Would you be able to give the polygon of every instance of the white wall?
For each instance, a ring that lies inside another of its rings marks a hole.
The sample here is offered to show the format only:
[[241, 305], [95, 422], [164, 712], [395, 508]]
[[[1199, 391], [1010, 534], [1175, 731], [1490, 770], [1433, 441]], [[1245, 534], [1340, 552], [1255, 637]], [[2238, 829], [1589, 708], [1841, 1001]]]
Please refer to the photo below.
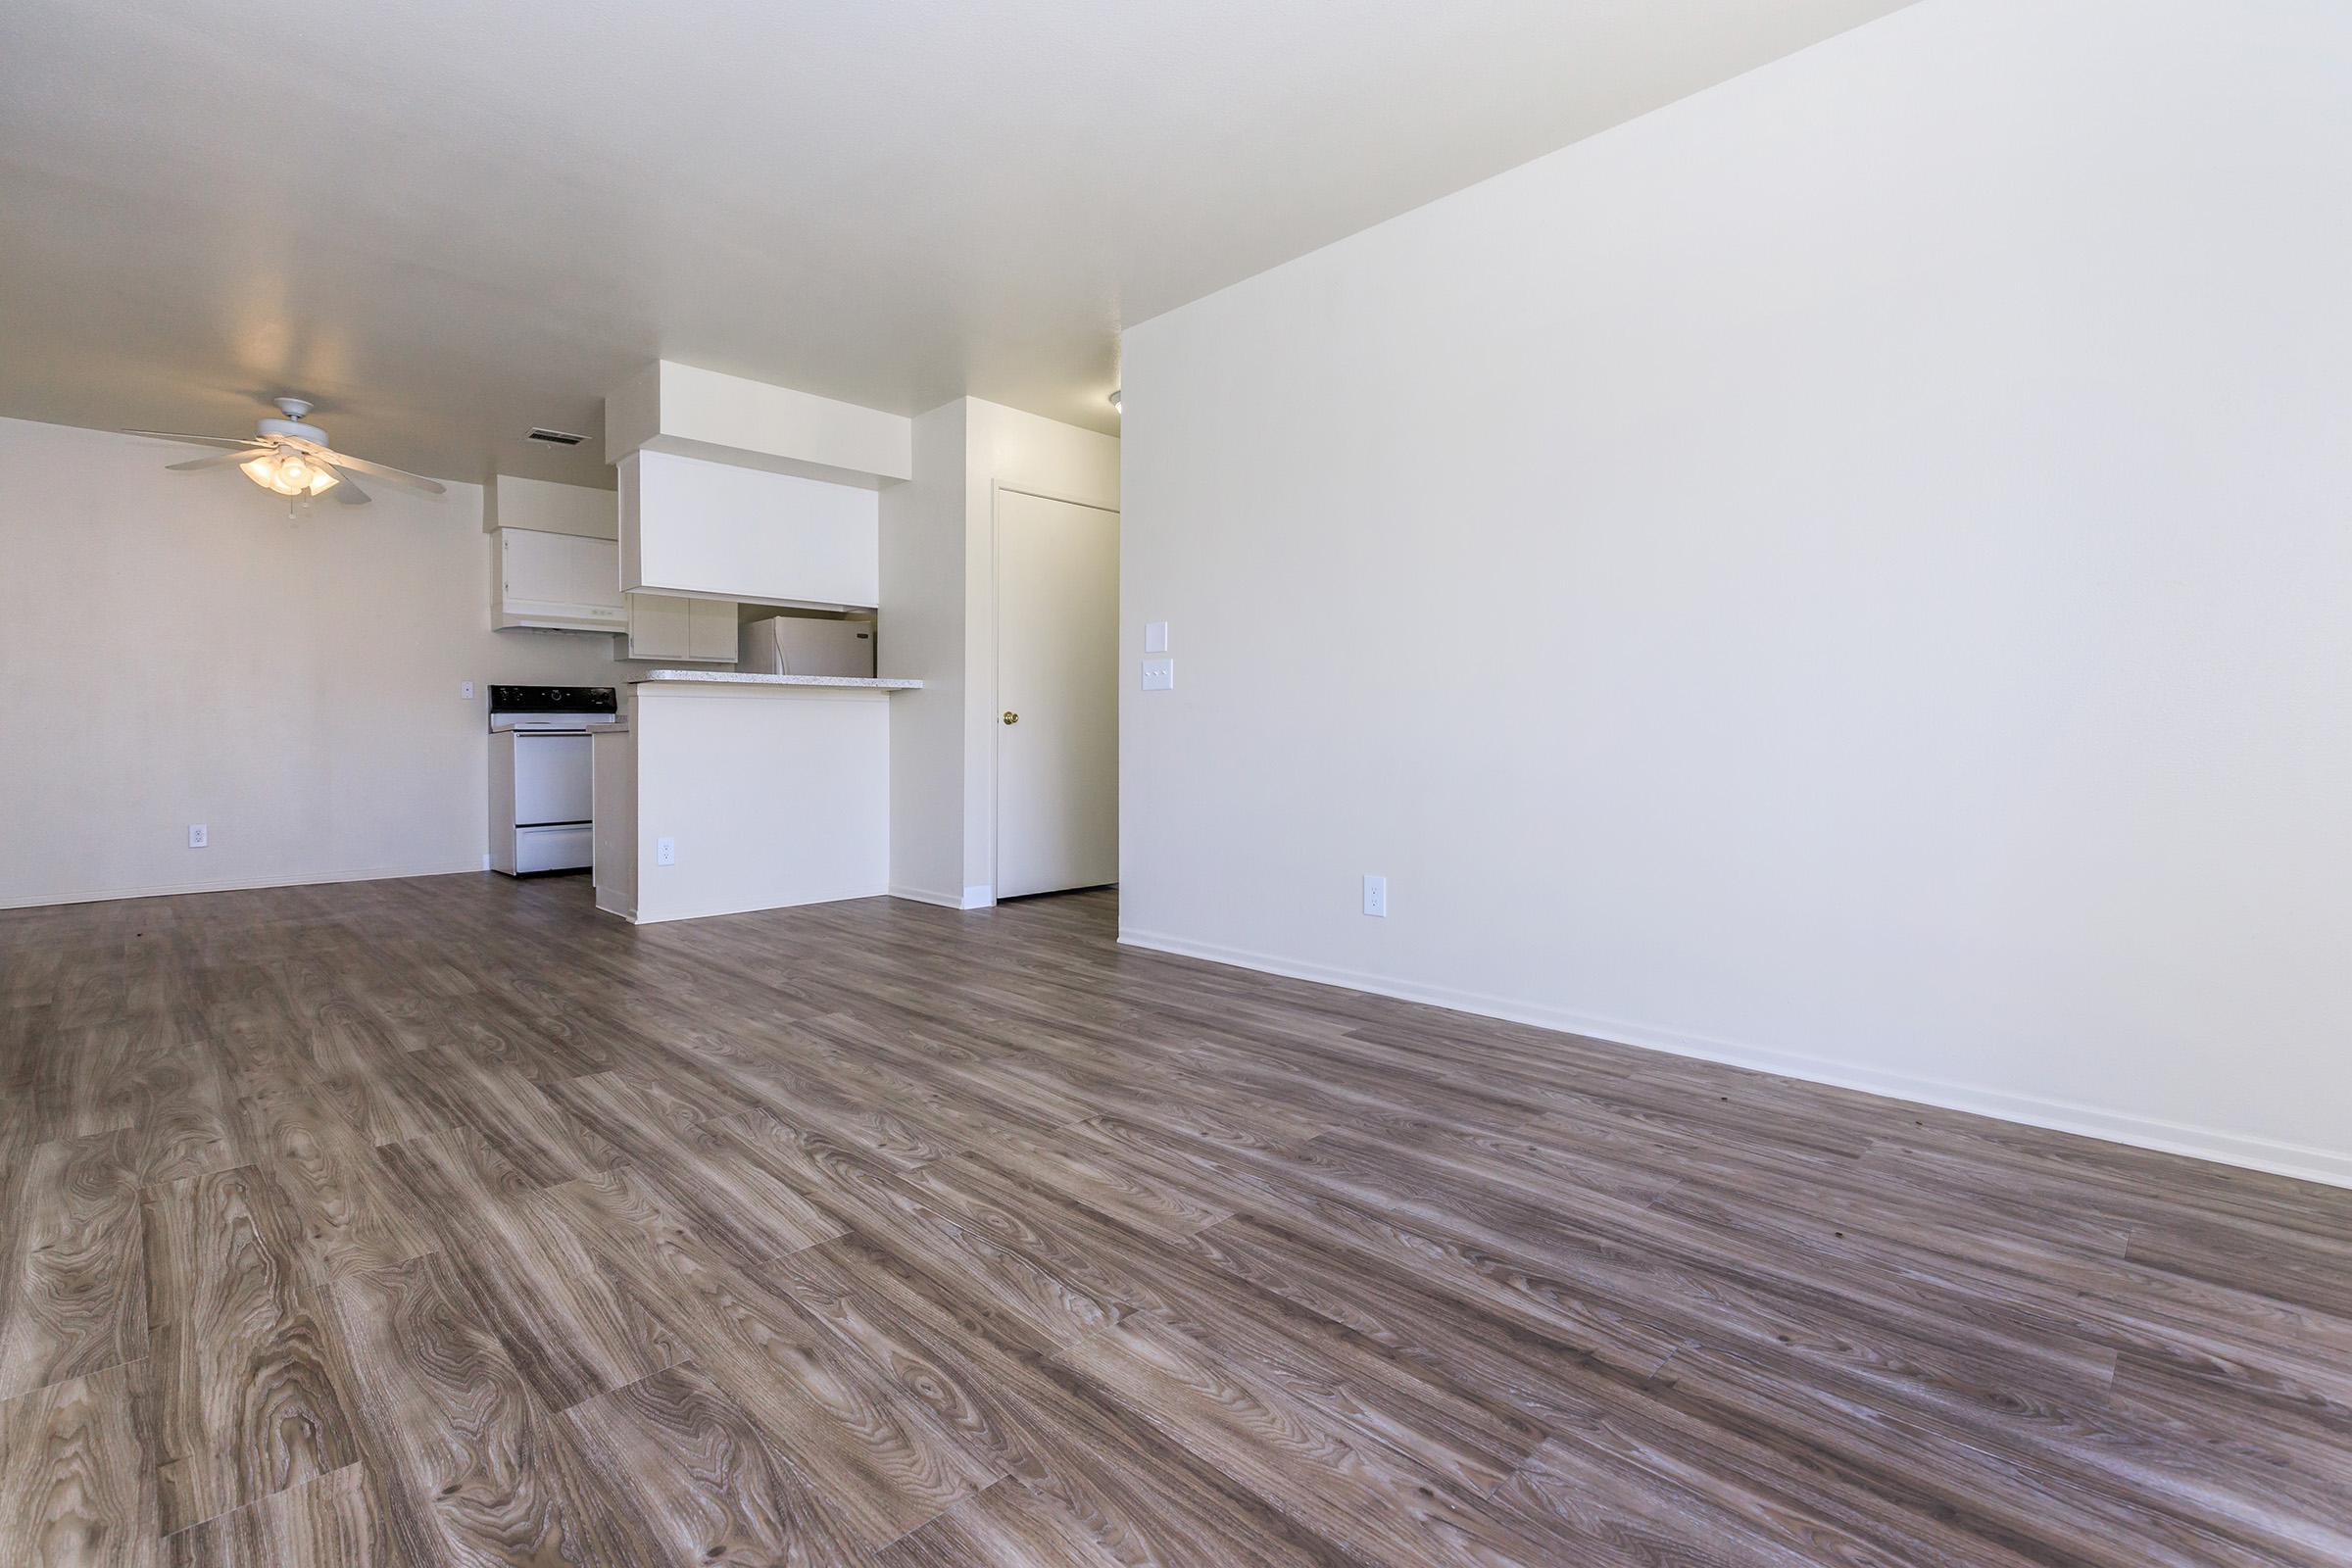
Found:
[[[0, 906], [200, 889], [480, 869], [487, 840], [486, 687], [493, 682], [620, 685], [643, 667], [613, 662], [611, 636], [489, 630], [491, 560], [479, 487], [453, 484], [437, 502], [379, 485], [366, 509], [320, 502], [303, 521], [232, 470], [188, 474], [163, 471], [196, 450], [85, 429], [0, 419], [0, 580], [7, 588], [0, 646]], [[210, 848], [186, 849], [186, 827], [208, 824]], [[464, 680], [477, 682], [473, 702], [459, 699]]]
[[813, 603], [870, 608], [878, 602], [878, 499], [873, 490], [646, 449], [619, 460], [618, 526], [620, 582], [622, 589], [773, 604]]
[[607, 462], [616, 464], [630, 452], [650, 448], [718, 463], [873, 488], [909, 477], [911, 422], [906, 416], [671, 362], [657, 362], [629, 378], [606, 398], [605, 448]]
[[507, 527], [602, 539], [618, 539], [618, 498], [614, 491], [500, 474], [482, 489], [482, 506], [485, 531]]
[[[2230, 1159], [2352, 1181], [2352, 9], [2309, 0], [1932, 0], [1134, 328], [1126, 334], [1122, 923], [1128, 940]], [[1145, 620], [1172, 620], [1177, 690], [1133, 691]], [[1391, 878], [1392, 916], [1358, 913], [1362, 873]]]
[[890, 698], [891, 805], [889, 884], [895, 893], [960, 907], [963, 900], [963, 776], [966, 536], [964, 438], [967, 403], [958, 399], [913, 420], [912, 480], [881, 491], [879, 519], [880, 608], [877, 624], [879, 675], [925, 680], [925, 686]]
[[903, 895], [968, 907], [993, 902], [997, 703], [994, 570], [996, 486], [1011, 486], [1116, 509], [1119, 490], [1119, 441], [1114, 438], [969, 397], [920, 416], [913, 424], [913, 479], [881, 494], [881, 674], [924, 679], [927, 688], [892, 698], [892, 890]]

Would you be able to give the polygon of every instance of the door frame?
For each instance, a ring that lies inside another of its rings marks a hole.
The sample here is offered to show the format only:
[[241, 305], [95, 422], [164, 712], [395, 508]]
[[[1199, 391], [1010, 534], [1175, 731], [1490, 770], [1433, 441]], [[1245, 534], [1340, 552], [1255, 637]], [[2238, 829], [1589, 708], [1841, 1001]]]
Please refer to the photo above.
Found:
[[1122, 517], [1121, 508], [1033, 485], [1007, 483], [992, 478], [990, 492], [990, 608], [991, 664], [989, 673], [991, 752], [990, 760], [991, 823], [990, 906], [999, 902], [996, 891], [1002, 880], [1001, 837], [1002, 811], [1002, 713], [1001, 666], [1002, 649], [1001, 544], [1001, 496], [1009, 493], [1069, 505], [1105, 514], [1114, 520]]

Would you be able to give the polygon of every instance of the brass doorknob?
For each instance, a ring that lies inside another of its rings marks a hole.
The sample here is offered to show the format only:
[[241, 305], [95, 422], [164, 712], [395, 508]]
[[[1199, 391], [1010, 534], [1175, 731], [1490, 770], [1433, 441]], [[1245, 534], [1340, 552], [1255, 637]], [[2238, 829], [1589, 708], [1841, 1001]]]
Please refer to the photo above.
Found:
[[1002, 714], [1002, 722], [1008, 726], [1017, 723], [1020, 715], [1015, 711], [1007, 710]]

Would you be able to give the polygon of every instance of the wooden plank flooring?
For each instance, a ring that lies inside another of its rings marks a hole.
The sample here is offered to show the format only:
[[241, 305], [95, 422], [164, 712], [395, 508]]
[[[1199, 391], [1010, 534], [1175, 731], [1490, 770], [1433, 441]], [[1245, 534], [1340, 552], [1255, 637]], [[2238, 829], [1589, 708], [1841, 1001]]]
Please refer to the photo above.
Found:
[[0, 1565], [2309, 1565], [2352, 1563], [2352, 1194], [1116, 947], [1112, 895], [1076, 895], [967, 914], [884, 900], [638, 929], [593, 914], [582, 881], [449, 877], [0, 912]]

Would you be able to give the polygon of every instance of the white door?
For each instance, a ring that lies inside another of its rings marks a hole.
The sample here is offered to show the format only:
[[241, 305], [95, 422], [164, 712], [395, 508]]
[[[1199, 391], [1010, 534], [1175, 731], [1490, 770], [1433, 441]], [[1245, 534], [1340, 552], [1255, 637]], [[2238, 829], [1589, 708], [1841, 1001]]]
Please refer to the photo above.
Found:
[[997, 893], [998, 898], [1109, 884], [1117, 880], [1117, 723], [1118, 515], [1115, 512], [1001, 489], [996, 503], [997, 698]]

